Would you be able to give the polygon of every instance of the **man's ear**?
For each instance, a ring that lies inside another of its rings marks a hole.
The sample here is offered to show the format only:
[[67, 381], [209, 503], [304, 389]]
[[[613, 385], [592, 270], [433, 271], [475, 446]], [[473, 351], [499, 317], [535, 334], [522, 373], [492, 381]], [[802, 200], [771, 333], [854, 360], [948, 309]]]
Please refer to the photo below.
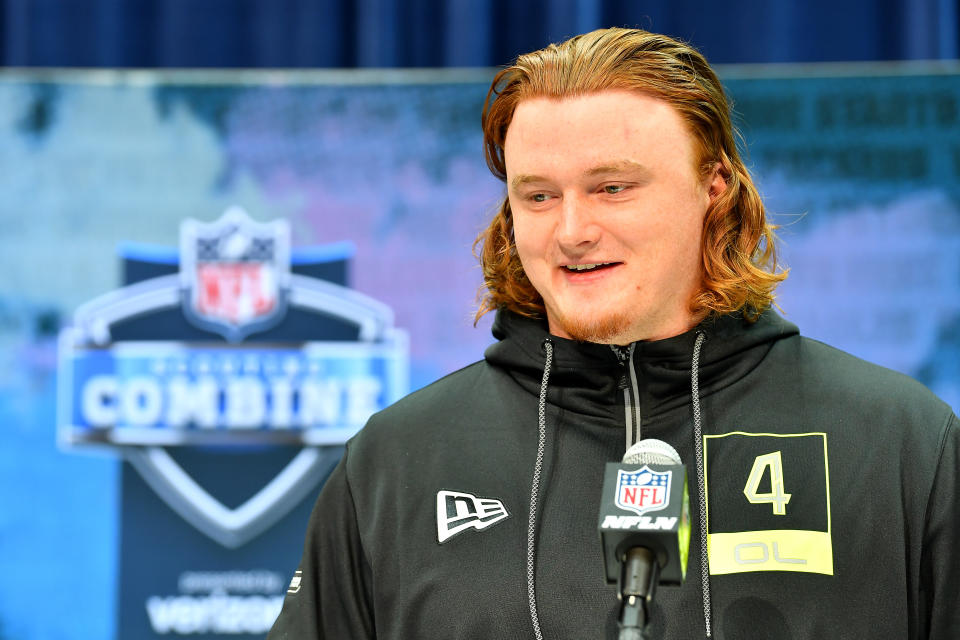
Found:
[[726, 190], [727, 185], [726, 172], [720, 162], [716, 162], [711, 172], [708, 177], [707, 189], [710, 203], [711, 203]]

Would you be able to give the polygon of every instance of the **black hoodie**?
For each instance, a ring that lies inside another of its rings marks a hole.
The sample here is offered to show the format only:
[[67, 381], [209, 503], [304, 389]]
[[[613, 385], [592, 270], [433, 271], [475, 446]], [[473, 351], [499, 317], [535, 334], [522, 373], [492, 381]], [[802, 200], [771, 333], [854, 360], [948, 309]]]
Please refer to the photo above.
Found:
[[[769, 311], [753, 325], [734, 315], [706, 321], [694, 330], [668, 340], [635, 343], [624, 362], [611, 347], [550, 337], [543, 323], [500, 311], [485, 358], [413, 394], [380, 413], [348, 444], [345, 456], [324, 487], [310, 521], [301, 565], [269, 639], [431, 640], [535, 638], [528, 595], [532, 586], [542, 637], [548, 640], [616, 639], [616, 588], [605, 584], [597, 520], [604, 463], [619, 460], [631, 439], [658, 438], [674, 446], [690, 472], [693, 535], [686, 583], [657, 591], [649, 638], [687, 640], [709, 636], [723, 640], [858, 638], [956, 638], [960, 632], [960, 508], [954, 496], [960, 488], [960, 423], [947, 406], [914, 381], [798, 335], [796, 327]], [[710, 544], [709, 579], [701, 579], [701, 531]], [[528, 577], [528, 534], [535, 542], [533, 575]], [[700, 457], [694, 433], [695, 406], [701, 415]], [[707, 527], [701, 528], [697, 497], [704, 497]], [[541, 420], [537, 401], [546, 382], [546, 407]], [[532, 485], [538, 486], [535, 514], [530, 514]], [[538, 443], [544, 453], [535, 484]], [[706, 489], [697, 480], [697, 468], [705, 468]], [[552, 362], [544, 382], [548, 347]], [[691, 370], [696, 349], [700, 365]]]

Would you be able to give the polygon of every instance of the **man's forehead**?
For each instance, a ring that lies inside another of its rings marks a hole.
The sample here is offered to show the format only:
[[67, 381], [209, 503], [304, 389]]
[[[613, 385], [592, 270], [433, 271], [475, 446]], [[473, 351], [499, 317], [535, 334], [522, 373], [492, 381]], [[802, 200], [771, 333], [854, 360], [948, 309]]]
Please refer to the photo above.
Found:
[[571, 126], [590, 124], [608, 129], [614, 127], [647, 129], [647, 135], [658, 130], [677, 128], [689, 133], [685, 118], [677, 108], [665, 100], [639, 91], [609, 89], [590, 93], [559, 97], [549, 96], [531, 96], [520, 99], [516, 105], [505, 132], [504, 144], [518, 135], [532, 135], [542, 139], [545, 134], [562, 135], [565, 131], [545, 128], [552, 127], [559, 119]]
[[563, 167], [568, 177], [630, 172], [651, 175], [664, 164], [696, 162], [696, 143], [682, 114], [667, 101], [641, 92], [616, 89], [559, 98], [538, 96], [523, 98], [517, 105], [506, 133], [503, 148], [510, 185], [515, 186], [534, 181], [552, 167]]

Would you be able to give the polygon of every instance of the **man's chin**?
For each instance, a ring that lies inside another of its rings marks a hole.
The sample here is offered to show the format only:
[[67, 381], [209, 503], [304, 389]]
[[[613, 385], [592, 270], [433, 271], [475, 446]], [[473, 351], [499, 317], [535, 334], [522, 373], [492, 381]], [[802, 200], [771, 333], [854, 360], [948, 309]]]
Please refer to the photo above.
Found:
[[611, 313], [602, 315], [579, 315], [575, 316], [565, 315], [558, 318], [557, 327], [570, 338], [582, 342], [590, 342], [604, 344], [624, 344], [622, 339], [629, 331], [631, 324], [631, 317], [625, 313]]

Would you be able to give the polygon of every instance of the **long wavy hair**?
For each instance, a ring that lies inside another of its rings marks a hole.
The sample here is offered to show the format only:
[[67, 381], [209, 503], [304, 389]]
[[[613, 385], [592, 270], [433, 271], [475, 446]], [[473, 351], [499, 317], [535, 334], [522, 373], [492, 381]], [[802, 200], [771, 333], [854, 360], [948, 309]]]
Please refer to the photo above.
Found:
[[[691, 312], [722, 314], [740, 311], [752, 321], [773, 303], [775, 288], [788, 274], [777, 266], [774, 227], [767, 222], [763, 203], [735, 145], [739, 136], [731, 120], [729, 105], [720, 81], [703, 56], [692, 47], [669, 37], [635, 29], [612, 28], [594, 31], [519, 57], [516, 62], [496, 75], [487, 94], [482, 117], [486, 163], [494, 175], [506, 183], [504, 141], [516, 107], [523, 100], [536, 97], [561, 99], [609, 90], [632, 90], [668, 102], [681, 116], [694, 139], [699, 172], [706, 178], [719, 163], [727, 187], [709, 206], [702, 226], [701, 286], [690, 302]], [[488, 227], [479, 234], [474, 245], [484, 276], [476, 318], [503, 306], [525, 316], [544, 317], [544, 302], [525, 274], [514, 242], [513, 215], [506, 195]]]

